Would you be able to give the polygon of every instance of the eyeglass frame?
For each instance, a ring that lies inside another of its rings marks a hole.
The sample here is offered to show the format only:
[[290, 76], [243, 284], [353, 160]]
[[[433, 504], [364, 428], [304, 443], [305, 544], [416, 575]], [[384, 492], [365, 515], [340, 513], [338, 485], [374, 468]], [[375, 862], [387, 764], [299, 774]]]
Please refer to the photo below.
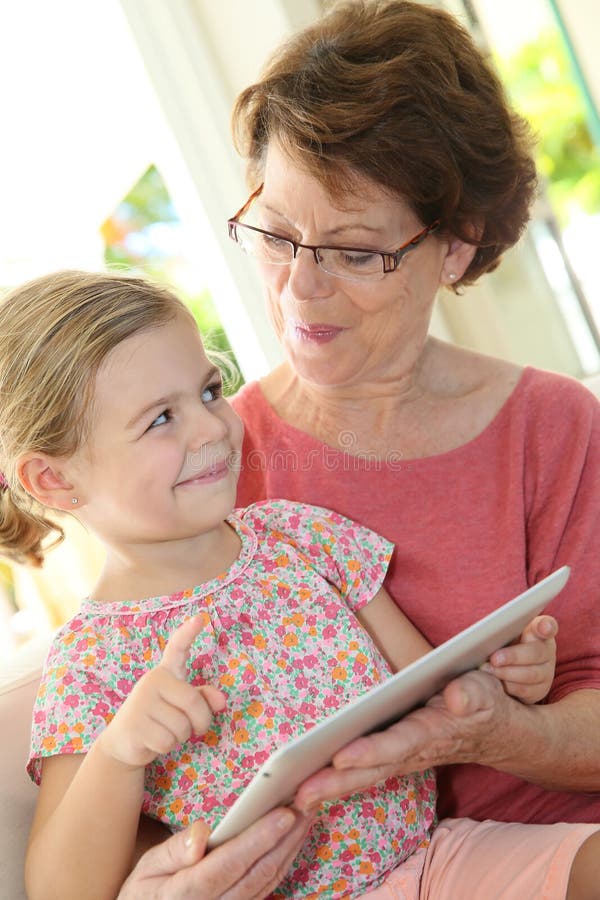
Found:
[[299, 248], [312, 250], [316, 263], [321, 269], [334, 277], [359, 281], [369, 279], [352, 279], [351, 277], [329, 272], [323, 268], [317, 254], [318, 250], [338, 250], [357, 253], [367, 253], [379, 255], [382, 259], [383, 265], [382, 276], [396, 271], [401, 260], [410, 250], [417, 246], [441, 226], [439, 219], [424, 228], [415, 236], [403, 244], [395, 251], [384, 251], [362, 248], [334, 245], [308, 245], [245, 223], [240, 222], [239, 218], [246, 213], [255, 199], [259, 196], [263, 189], [263, 182], [250, 196], [234, 216], [227, 220], [229, 238], [239, 245], [236, 234], [236, 226], [282, 240], [292, 246], [293, 252], [292, 259], [288, 262], [282, 263], [266, 262], [272, 265], [288, 265], [296, 259]]

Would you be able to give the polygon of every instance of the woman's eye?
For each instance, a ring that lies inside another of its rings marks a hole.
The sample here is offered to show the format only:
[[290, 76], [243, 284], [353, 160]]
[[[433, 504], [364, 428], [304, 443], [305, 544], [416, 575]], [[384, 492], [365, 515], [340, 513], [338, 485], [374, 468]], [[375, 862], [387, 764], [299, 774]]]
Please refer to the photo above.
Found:
[[348, 266], [362, 267], [372, 265], [374, 261], [378, 261], [378, 254], [372, 253], [365, 253], [349, 251], [343, 251], [343, 263]]
[[161, 425], [163, 425], [171, 421], [172, 416], [169, 410], [165, 410], [155, 418], [149, 427], [151, 429]]
[[222, 382], [215, 382], [204, 389], [202, 393], [202, 402], [207, 403], [212, 402], [218, 399], [222, 396]]
[[288, 239], [278, 237], [277, 235], [267, 234], [262, 234], [260, 237], [258, 246], [262, 249], [263, 252], [270, 254], [283, 254], [287, 255], [289, 253], [291, 245]]

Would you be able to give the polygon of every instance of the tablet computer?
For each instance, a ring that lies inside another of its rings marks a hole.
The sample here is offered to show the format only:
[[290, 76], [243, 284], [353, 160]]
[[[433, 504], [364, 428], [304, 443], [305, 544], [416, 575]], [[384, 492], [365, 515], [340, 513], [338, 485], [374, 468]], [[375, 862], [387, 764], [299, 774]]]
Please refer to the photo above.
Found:
[[300, 784], [312, 774], [328, 764], [338, 750], [360, 736], [388, 726], [441, 690], [452, 679], [481, 665], [495, 651], [518, 637], [531, 619], [540, 613], [565, 585], [569, 576], [569, 567], [564, 566], [488, 615], [327, 717], [309, 730], [272, 753], [211, 834], [208, 847], [214, 847], [235, 836], [273, 808], [291, 802]]

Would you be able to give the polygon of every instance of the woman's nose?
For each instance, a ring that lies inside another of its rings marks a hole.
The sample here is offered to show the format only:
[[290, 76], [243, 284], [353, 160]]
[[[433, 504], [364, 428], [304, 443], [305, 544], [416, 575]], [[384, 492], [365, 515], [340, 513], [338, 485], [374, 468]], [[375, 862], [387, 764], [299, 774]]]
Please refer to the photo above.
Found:
[[329, 296], [332, 291], [331, 282], [333, 277], [320, 268], [317, 262], [313, 251], [302, 247], [298, 249], [295, 259], [290, 264], [288, 278], [288, 289], [294, 299], [299, 301], [319, 299]]

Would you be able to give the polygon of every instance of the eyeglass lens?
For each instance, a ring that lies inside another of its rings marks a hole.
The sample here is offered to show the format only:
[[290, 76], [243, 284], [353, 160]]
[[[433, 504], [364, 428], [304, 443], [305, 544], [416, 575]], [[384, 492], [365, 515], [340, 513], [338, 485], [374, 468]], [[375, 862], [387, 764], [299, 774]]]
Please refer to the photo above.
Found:
[[[319, 266], [330, 274], [353, 279], [380, 277], [383, 275], [383, 260], [379, 253], [329, 248], [318, 248], [315, 255]], [[247, 254], [264, 263], [276, 265], [288, 265], [294, 260], [294, 245], [289, 241], [273, 235], [251, 230], [237, 222], [236, 238], [241, 247]]]

